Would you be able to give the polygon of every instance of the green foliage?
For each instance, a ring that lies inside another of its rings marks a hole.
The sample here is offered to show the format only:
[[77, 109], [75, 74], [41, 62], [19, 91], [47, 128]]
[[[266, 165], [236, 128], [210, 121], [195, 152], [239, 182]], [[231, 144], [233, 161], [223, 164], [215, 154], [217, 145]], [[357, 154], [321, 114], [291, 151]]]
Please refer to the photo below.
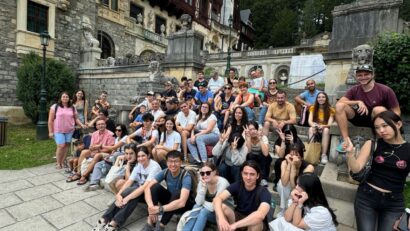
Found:
[[[33, 123], [36, 123], [38, 118], [38, 108], [40, 96], [42, 68], [42, 58], [33, 52], [31, 52], [23, 57], [22, 62], [17, 72], [18, 81], [17, 84], [17, 97], [23, 104], [23, 108], [26, 115], [31, 119]], [[52, 59], [47, 59], [46, 64], [45, 88], [47, 92], [47, 108], [57, 101], [60, 93], [63, 91], [68, 91], [72, 95], [76, 88], [76, 79], [73, 73], [67, 65], [60, 61]]]
[[404, 0], [402, 5], [400, 6], [399, 13], [399, 17], [405, 21], [410, 21], [410, 0]]
[[374, 65], [376, 69], [376, 77], [377, 81], [387, 85], [393, 89], [399, 101], [402, 112], [410, 112], [410, 65], [409, 61], [410, 57], [410, 35], [393, 33], [388, 33], [378, 37], [374, 43]]

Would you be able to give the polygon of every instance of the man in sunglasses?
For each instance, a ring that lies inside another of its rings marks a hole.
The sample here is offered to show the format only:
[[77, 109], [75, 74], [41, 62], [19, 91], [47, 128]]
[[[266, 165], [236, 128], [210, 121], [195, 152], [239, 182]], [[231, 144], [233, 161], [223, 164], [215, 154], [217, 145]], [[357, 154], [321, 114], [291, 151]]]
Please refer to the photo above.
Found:
[[277, 82], [275, 79], [271, 79], [268, 83], [268, 88], [266, 92], [265, 93], [265, 97], [263, 103], [262, 102], [263, 106], [261, 110], [260, 110], [258, 122], [260, 127], [262, 127], [264, 123], [267, 110], [270, 104], [276, 102], [276, 95], [278, 91], [277, 86]]
[[336, 150], [339, 152], [346, 152], [343, 148], [343, 142], [350, 142], [348, 131], [348, 126], [347, 121], [351, 122], [353, 125], [361, 127], [372, 127], [372, 118], [379, 113], [387, 110], [391, 110], [400, 116], [401, 112], [399, 104], [395, 94], [392, 89], [385, 85], [375, 82], [374, 68], [368, 64], [357, 66], [356, 73], [356, 78], [359, 84], [350, 88], [342, 98], [336, 103], [336, 120], [338, 124], [343, 141], [337, 146]]
[[[149, 183], [146, 187], [144, 191], [145, 200], [148, 207], [148, 215], [147, 223], [142, 230], [146, 231], [155, 230], [165, 230], [165, 227], [171, 219], [174, 214], [182, 214], [186, 211], [191, 210], [195, 202], [189, 199], [193, 187], [194, 187], [190, 173], [188, 171], [181, 168], [183, 158], [183, 154], [178, 151], [169, 151], [166, 157], [167, 168], [158, 173]], [[164, 188], [161, 184], [162, 180], [166, 182], [167, 188]], [[158, 215], [162, 215], [160, 221]]]

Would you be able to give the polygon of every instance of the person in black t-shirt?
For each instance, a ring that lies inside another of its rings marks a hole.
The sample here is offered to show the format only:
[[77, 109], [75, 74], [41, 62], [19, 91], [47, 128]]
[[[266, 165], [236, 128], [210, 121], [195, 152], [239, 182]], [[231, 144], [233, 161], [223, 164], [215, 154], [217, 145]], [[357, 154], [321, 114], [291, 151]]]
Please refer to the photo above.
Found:
[[[241, 181], [230, 185], [228, 188], [214, 198], [213, 203], [215, 210], [219, 230], [224, 231], [248, 229], [255, 230], [267, 230], [267, 226], [266, 217], [269, 211], [270, 207], [271, 196], [267, 189], [259, 185], [261, 180], [261, 171], [259, 166], [254, 160], [248, 160], [241, 167]], [[227, 205], [222, 203], [231, 196], [232, 196], [237, 206], [234, 210]]]

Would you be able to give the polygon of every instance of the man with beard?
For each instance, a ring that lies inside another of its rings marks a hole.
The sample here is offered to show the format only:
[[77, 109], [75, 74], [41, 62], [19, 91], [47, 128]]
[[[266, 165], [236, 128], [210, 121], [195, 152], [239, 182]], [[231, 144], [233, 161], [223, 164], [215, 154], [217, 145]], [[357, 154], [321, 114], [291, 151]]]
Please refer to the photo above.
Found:
[[294, 98], [296, 105], [295, 110], [296, 108], [296, 113], [301, 116], [300, 121], [300, 125], [305, 126], [309, 126], [308, 122], [309, 114], [309, 107], [314, 104], [317, 96], [320, 91], [316, 88], [316, 84], [314, 80], [311, 79], [306, 81], [306, 90], [299, 95]]

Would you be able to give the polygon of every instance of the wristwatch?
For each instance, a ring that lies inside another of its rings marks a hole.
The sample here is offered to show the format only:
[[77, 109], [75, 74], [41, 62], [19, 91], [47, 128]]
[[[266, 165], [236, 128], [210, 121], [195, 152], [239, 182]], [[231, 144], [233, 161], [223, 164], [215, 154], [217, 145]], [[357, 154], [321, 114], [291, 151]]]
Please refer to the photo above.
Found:
[[159, 206], [159, 214], [161, 214], [161, 216], [164, 212], [163, 206]]
[[297, 207], [301, 209], [303, 208], [303, 204], [298, 204]]

